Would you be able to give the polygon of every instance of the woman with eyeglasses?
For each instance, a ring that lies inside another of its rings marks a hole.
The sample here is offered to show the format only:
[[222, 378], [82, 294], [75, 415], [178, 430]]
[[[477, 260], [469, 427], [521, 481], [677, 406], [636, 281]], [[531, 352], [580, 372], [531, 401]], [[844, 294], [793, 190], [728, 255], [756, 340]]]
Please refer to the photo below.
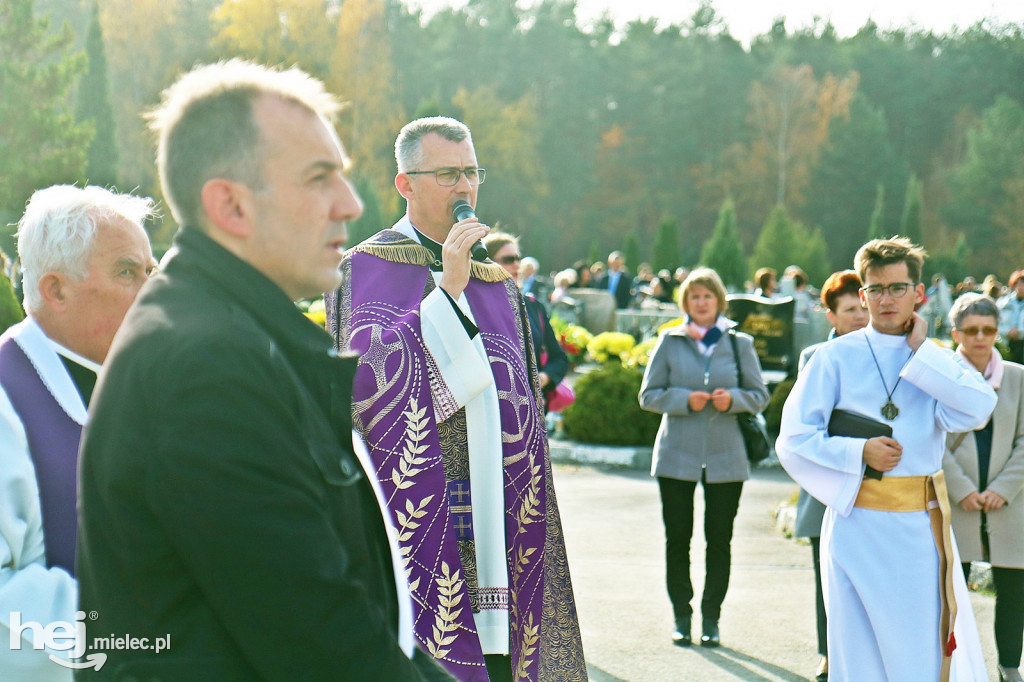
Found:
[[[538, 375], [544, 401], [545, 415], [548, 410], [549, 397], [568, 372], [569, 366], [568, 358], [558, 342], [543, 305], [531, 294], [525, 292], [524, 296], [538, 370]], [[518, 238], [503, 232], [492, 231], [483, 240], [485, 246], [491, 259], [500, 265], [518, 282], [520, 265], [522, 258], [519, 249]]]
[[977, 293], [968, 293], [955, 300], [949, 314], [953, 338], [959, 345], [957, 350], [986, 380], [997, 392], [998, 400], [990, 421], [978, 431], [947, 435], [943, 465], [952, 511], [952, 525], [959, 545], [965, 578], [969, 573], [971, 561], [990, 562], [996, 594], [994, 629], [1001, 681], [1022, 682], [1019, 669], [1024, 638], [1024, 497], [1021, 493], [1024, 486], [1024, 366], [1003, 360], [995, 348], [1000, 312], [994, 300]]

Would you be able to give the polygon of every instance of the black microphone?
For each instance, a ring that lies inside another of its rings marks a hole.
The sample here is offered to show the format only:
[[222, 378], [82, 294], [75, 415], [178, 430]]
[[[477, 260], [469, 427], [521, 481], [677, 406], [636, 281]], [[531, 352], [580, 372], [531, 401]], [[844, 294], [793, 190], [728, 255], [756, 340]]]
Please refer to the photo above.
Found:
[[[477, 218], [473, 207], [465, 201], [459, 200], [452, 206], [452, 216], [455, 222], [459, 222], [471, 218]], [[473, 259], [482, 262], [488, 260], [488, 251], [480, 239], [472, 246], [471, 253]]]

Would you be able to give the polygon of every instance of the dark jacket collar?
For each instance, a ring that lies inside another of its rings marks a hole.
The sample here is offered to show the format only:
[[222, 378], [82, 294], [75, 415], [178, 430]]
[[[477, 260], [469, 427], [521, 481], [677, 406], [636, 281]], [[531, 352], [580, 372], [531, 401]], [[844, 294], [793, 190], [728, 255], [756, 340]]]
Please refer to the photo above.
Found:
[[413, 226], [413, 229], [418, 237], [421, 244], [430, 251], [435, 261], [430, 265], [430, 269], [439, 271], [443, 268], [439, 265], [443, 262], [442, 249], [442, 245], [421, 232]]
[[208, 280], [220, 293], [222, 297], [230, 299], [250, 313], [275, 341], [286, 346], [303, 348], [308, 351], [334, 353], [332, 340], [329, 334], [303, 315], [283, 290], [263, 274], [227, 250], [199, 229], [185, 227], [175, 235], [174, 246], [175, 251], [165, 263], [164, 270], [172, 278], [178, 273], [192, 272]]

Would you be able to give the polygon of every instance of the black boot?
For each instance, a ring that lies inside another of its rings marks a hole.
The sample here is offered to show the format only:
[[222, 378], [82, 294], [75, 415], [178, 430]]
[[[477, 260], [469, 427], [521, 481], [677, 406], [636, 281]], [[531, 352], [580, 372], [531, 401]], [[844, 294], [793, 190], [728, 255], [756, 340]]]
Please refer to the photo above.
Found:
[[716, 647], [720, 646], [720, 635], [717, 619], [708, 619], [706, 618], [702, 620], [702, 629], [703, 633], [701, 639], [701, 646], [706, 647]]
[[675, 628], [672, 634], [672, 640], [674, 645], [682, 647], [687, 647], [692, 644], [691, 629], [691, 622], [689, 617], [677, 618], [675, 621]]

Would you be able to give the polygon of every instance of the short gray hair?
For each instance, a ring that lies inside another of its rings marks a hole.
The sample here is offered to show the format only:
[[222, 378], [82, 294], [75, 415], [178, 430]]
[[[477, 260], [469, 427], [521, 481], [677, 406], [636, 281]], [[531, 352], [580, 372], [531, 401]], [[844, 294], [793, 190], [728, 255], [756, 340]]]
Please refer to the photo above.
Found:
[[418, 170], [423, 161], [421, 142], [425, 136], [432, 133], [440, 136], [446, 140], [457, 143], [468, 139], [472, 145], [472, 138], [469, 128], [463, 123], [453, 118], [440, 116], [416, 119], [405, 125], [401, 130], [395, 142], [395, 156], [398, 172], [402, 173], [411, 170]]
[[992, 298], [980, 293], [970, 292], [962, 295], [955, 300], [949, 312], [949, 320], [954, 329], [960, 329], [960, 325], [964, 318], [971, 315], [986, 316], [993, 317], [997, 325], [1000, 317], [1000, 310], [997, 304]]
[[180, 226], [199, 227], [202, 213], [200, 193], [206, 182], [214, 178], [229, 179], [259, 191], [262, 186], [261, 136], [252, 111], [254, 101], [261, 96], [275, 97], [305, 107], [328, 121], [342, 106], [325, 88], [323, 83], [296, 67], [281, 71], [238, 58], [197, 67], [184, 75], [164, 91], [161, 106], [149, 113], [150, 126], [158, 135], [158, 167], [162, 190], [173, 215]]
[[39, 279], [48, 272], [59, 272], [77, 281], [87, 276], [87, 264], [99, 222], [121, 218], [142, 227], [146, 219], [154, 215], [154, 208], [152, 199], [125, 194], [118, 194], [97, 186], [78, 187], [70, 185], [56, 185], [35, 192], [30, 199], [18, 227], [18, 253], [22, 266], [25, 309], [29, 312], [39, 310], [42, 304], [39, 288]]

